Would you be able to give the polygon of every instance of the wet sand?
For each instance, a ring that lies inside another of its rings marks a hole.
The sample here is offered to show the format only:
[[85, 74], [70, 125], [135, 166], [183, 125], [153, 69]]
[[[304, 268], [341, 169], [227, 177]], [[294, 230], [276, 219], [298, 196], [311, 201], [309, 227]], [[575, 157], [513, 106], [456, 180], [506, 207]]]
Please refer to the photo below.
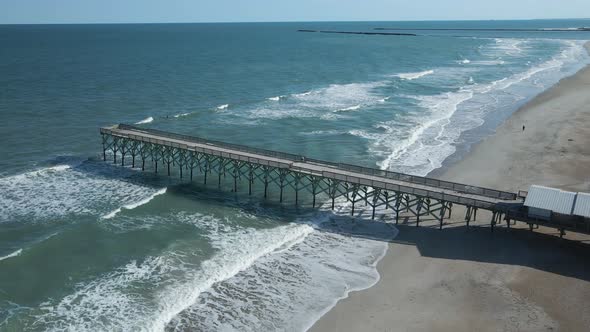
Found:
[[[418, 229], [410, 216], [399, 227], [400, 233], [390, 246], [387, 254], [377, 265], [382, 279], [370, 289], [351, 293], [313, 326], [312, 331], [590, 331], [590, 236], [568, 233], [564, 240], [559, 239], [556, 230], [542, 228], [533, 232], [522, 226], [511, 229], [500, 227], [492, 234], [489, 228], [489, 215], [481, 211], [472, 227], [466, 228], [463, 221], [464, 210], [456, 206], [443, 231], [439, 231], [435, 221], [426, 222]], [[493, 135], [474, 147], [469, 154], [440, 177], [448, 180], [513, 191], [526, 190], [533, 183], [590, 193], [590, 68], [586, 68], [540, 95], [515, 113]]]

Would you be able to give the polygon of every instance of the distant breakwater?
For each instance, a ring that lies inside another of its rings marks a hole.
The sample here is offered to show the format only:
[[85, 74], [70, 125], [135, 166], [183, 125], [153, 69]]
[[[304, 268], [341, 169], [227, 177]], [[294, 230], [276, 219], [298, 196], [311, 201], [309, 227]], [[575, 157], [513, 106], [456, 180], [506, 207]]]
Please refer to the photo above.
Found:
[[324, 33], [343, 34], [347, 34], [368, 35], [383, 35], [404, 36], [417, 36], [416, 34], [410, 33], [406, 33], [384, 32], [372, 32], [350, 31], [344, 31], [322, 30], [315, 30], [303, 29], [299, 29], [298, 32], [319, 33]]

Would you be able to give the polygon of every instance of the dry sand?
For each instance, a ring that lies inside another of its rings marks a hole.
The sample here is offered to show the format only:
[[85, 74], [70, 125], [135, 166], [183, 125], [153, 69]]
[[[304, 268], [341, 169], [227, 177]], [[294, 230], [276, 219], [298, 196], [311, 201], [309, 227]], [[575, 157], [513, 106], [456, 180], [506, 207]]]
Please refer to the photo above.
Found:
[[[389, 252], [377, 265], [382, 279], [372, 288], [352, 293], [338, 304], [312, 327], [312, 331], [590, 331], [590, 237], [571, 233], [563, 240], [558, 238], [555, 230], [541, 229], [532, 233], [521, 226], [510, 230], [502, 227], [491, 233], [489, 227], [489, 216], [484, 213], [478, 215], [477, 227], [465, 228], [462, 210], [456, 206], [453, 211], [453, 217], [443, 231], [439, 231], [434, 222], [419, 228], [414, 227], [412, 219], [407, 218], [397, 238], [390, 245]], [[590, 191], [590, 67], [564, 80], [518, 111], [499, 128], [495, 134], [476, 146], [467, 157], [449, 169], [441, 178], [506, 190], [526, 190], [530, 184], [540, 184], [581, 191]]]

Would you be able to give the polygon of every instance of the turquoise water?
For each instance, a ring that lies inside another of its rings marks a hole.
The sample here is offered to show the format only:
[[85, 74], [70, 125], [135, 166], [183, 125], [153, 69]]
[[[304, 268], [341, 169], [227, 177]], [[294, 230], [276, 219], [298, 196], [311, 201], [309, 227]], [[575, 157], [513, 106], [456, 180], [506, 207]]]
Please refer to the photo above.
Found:
[[0, 26], [0, 139], [0, 330], [70, 330], [74, 331], [185, 330], [304, 330], [350, 291], [369, 287], [380, 278], [374, 266], [397, 231], [388, 224], [353, 221], [342, 202], [335, 212], [293, 206], [291, 199], [282, 205], [254, 197], [202, 185], [200, 179], [191, 184], [101, 162], [99, 127], [122, 122], [332, 160], [425, 175], [460, 159], [473, 143], [493, 132], [497, 125], [528, 100], [590, 62], [582, 44], [590, 35], [582, 32], [418, 32], [421, 36], [407, 37], [298, 33], [297, 28], [368, 31], [375, 27], [496, 27], [539, 28], [590, 26], [590, 21], [479, 22], [423, 22], [113, 25]]

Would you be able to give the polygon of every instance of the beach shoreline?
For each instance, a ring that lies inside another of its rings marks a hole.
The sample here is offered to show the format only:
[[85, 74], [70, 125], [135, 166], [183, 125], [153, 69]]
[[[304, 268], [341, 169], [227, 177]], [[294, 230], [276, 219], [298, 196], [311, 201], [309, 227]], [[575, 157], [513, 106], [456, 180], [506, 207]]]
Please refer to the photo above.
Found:
[[[474, 226], [467, 230], [462, 219], [464, 212], [460, 207], [454, 207], [453, 215], [442, 232], [436, 229], [435, 220], [417, 229], [411, 218], [406, 218], [399, 227], [399, 234], [377, 266], [381, 279], [371, 288], [351, 293], [317, 321], [310, 331], [472, 331], [476, 329], [482, 331], [582, 331], [590, 329], [590, 301], [583, 300], [590, 298], [590, 269], [584, 266], [590, 254], [590, 237], [572, 233], [566, 235], [566, 240], [559, 240], [556, 230], [542, 228], [532, 233], [521, 225], [511, 230], [500, 228], [492, 235], [489, 230], [489, 216], [482, 212]], [[590, 177], [582, 171], [590, 168], [590, 129], [583, 125], [590, 122], [590, 67], [590, 65], [571, 76], [565, 78], [517, 110], [489, 137], [474, 145], [466, 156], [443, 171], [439, 177], [448, 180], [512, 191], [525, 190], [533, 183], [577, 191], [590, 191]], [[590, 52], [590, 42], [585, 47]]]

